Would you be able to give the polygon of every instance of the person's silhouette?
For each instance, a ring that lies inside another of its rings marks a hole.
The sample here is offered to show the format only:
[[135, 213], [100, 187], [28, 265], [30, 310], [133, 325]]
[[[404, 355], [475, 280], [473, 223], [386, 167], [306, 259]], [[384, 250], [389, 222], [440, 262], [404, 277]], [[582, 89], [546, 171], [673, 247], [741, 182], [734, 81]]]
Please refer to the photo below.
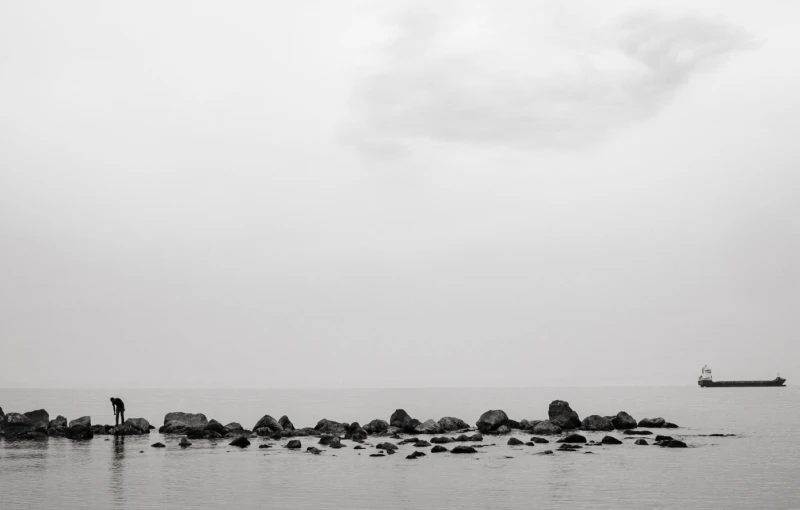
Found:
[[123, 424], [125, 420], [124, 415], [125, 408], [124, 403], [121, 399], [115, 397], [111, 397], [110, 400], [112, 404], [112, 407], [114, 411], [116, 420], [116, 426], [120, 425], [120, 417]]

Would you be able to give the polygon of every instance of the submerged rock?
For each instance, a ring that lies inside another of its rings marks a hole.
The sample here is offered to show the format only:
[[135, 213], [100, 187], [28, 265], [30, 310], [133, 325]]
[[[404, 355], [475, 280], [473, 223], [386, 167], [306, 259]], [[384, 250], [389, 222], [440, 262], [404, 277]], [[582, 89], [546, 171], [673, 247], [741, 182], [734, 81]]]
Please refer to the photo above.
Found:
[[559, 440], [558, 439], [557, 443], [586, 443], [587, 441], [586, 437], [582, 435], [578, 434], [571, 434]]
[[440, 437], [435, 437], [430, 440], [431, 443], [436, 444], [444, 444], [449, 443], [455, 441], [454, 439], [449, 437], [442, 436]]
[[370, 454], [370, 457], [385, 457], [385, 455], [381, 453], [378, 453], [374, 454]]
[[611, 431], [615, 428], [612, 420], [598, 415], [592, 415], [587, 417], [581, 422], [580, 429], [587, 431]]
[[410, 459], [412, 460], [425, 456], [425, 453], [417, 451], [416, 451], [411, 454], [407, 456], [406, 455], [406, 459]]
[[179, 443], [179, 447], [180, 445], [183, 449], [192, 445], [192, 443], [188, 441], [189, 440], [185, 437], [183, 437]]
[[543, 444], [549, 443], [550, 442], [546, 439], [541, 437], [539, 437], [533, 436], [535, 437], [531, 437], [530, 441], [534, 443]]
[[306, 449], [306, 453], [308, 453], [318, 455], [322, 452], [321, 450], [315, 447], [309, 447]]
[[468, 429], [469, 425], [464, 421], [458, 418], [450, 417], [443, 417], [437, 422], [442, 432], [451, 432], [464, 429]]
[[654, 433], [653, 432], [646, 430], [627, 430], [624, 432], [628, 435], [651, 435]]
[[230, 443], [228, 444], [231, 446], [235, 446], [240, 448], [244, 448], [250, 445], [251, 444], [249, 440], [247, 438], [243, 437], [239, 437], [235, 439]]
[[649, 443], [644, 439], [637, 439], [634, 444], [637, 445], [648, 445]]
[[433, 446], [433, 448], [431, 450], [432, 453], [439, 453], [446, 452], [449, 450], [448, 449], [440, 445], [435, 445], [437, 446]]
[[669, 448], [686, 448], [688, 447], [684, 442], [677, 440], [669, 440], [665, 446]]
[[451, 451], [451, 453], [456, 454], [462, 454], [477, 453], [476, 449], [470, 446], [466, 446], [461, 445], [454, 447]]
[[623, 444], [621, 443], [623, 442], [618, 439], [611, 436], [605, 436], [601, 441], [602, 444], [611, 445], [616, 445]]
[[151, 447], [156, 448], [165, 448], [165, 445], [162, 443], [158, 442], [153, 444], [152, 443]]
[[633, 418], [627, 413], [621, 410], [612, 420], [615, 429], [632, 429], [637, 427], [637, 421]]
[[670, 422], [665, 422], [663, 428], [679, 428], [678, 425], [675, 424]]
[[518, 445], [522, 445], [525, 443], [524, 442], [514, 437], [513, 437], [508, 440], [507, 445], [515, 446]]
[[506, 413], [501, 410], [491, 410], [484, 412], [476, 423], [476, 425], [480, 432], [487, 433], [497, 432], [500, 427], [507, 425], [509, 419]]
[[665, 423], [665, 419], [659, 417], [657, 418], [644, 418], [638, 423], [638, 427], [651, 428], [663, 428]]
[[292, 449], [297, 449], [301, 448], [301, 441], [299, 440], [290, 440], [285, 446], [285, 448]]
[[378, 443], [380, 444], [376, 445], [376, 449], [390, 450], [394, 450], [398, 449], [398, 446], [392, 443], [386, 442], [382, 443]]
[[545, 420], [533, 426], [532, 433], [540, 435], [557, 435], [563, 432], [562, 428], [556, 425], [549, 420]]
[[581, 425], [581, 421], [577, 412], [571, 409], [568, 402], [559, 400], [555, 400], [549, 405], [548, 416], [551, 423], [563, 429], [578, 429]]
[[339, 437], [335, 435], [326, 434], [321, 437], [318, 443], [332, 448], [340, 448], [343, 446]]
[[670, 441], [674, 439], [670, 436], [662, 435], [656, 435], [655, 440], [656, 442], [663, 441]]

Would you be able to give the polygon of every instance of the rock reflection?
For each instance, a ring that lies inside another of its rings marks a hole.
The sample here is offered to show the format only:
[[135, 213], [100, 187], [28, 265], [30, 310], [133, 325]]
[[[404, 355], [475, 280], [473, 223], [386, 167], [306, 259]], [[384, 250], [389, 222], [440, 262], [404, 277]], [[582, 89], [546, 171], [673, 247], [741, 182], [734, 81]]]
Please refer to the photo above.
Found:
[[110, 472], [111, 478], [110, 482], [113, 500], [120, 506], [124, 503], [125, 499], [124, 491], [125, 483], [124, 475], [125, 465], [125, 436], [113, 436], [112, 453], [110, 463]]

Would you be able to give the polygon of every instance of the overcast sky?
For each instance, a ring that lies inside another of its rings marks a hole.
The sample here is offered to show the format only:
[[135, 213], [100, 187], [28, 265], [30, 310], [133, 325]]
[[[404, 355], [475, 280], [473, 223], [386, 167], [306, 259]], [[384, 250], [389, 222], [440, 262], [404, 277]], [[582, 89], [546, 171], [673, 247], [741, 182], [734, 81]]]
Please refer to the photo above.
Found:
[[305, 0], [294, 2], [96, 2], [5, 1], [0, 11], [0, 387], [375, 387], [694, 384], [704, 363], [720, 378], [800, 378], [800, 59], [800, 1], [623, 1], [359, 2]]

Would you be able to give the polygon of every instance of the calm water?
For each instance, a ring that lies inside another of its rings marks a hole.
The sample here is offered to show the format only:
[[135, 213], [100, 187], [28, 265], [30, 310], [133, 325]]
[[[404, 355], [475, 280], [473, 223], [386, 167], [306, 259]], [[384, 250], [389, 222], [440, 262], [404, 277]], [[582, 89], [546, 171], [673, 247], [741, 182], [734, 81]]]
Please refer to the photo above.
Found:
[[[145, 417], [158, 428], [168, 411], [202, 412], [224, 424], [235, 420], [250, 429], [263, 414], [288, 415], [297, 427], [312, 426], [321, 418], [365, 423], [375, 418], [387, 420], [395, 408], [404, 408], [417, 419], [457, 416], [472, 424], [487, 409], [503, 408], [513, 419], [544, 419], [551, 399], [566, 399], [582, 417], [626, 410], [637, 419], [658, 415], [683, 427], [668, 432], [694, 447], [683, 450], [636, 446], [628, 439], [624, 445], [593, 448], [594, 455], [561, 452], [551, 456], [534, 455], [552, 445], [507, 447], [508, 437], [488, 438], [483, 443], [498, 443], [473, 455], [430, 454], [413, 462], [404, 458], [415, 449], [410, 445], [401, 446], [398, 455], [370, 459], [373, 450], [334, 449], [317, 456], [280, 448], [281, 440], [270, 450], [258, 449], [261, 437], [244, 451], [227, 446], [228, 441], [197, 441], [185, 451], [177, 446], [178, 438], [160, 436], [117, 438], [98, 437], [86, 443], [53, 438], [38, 442], [11, 442], [0, 439], [0, 494], [3, 508], [273, 508], [682, 508], [800, 509], [800, 388], [703, 389], [688, 387], [644, 388], [416, 389], [380, 390], [0, 390], [0, 404], [6, 413], [45, 408], [53, 418], [60, 413], [70, 419], [90, 414], [94, 423], [114, 423], [109, 397], [113, 393], [126, 401], [126, 417]], [[711, 433], [735, 433], [733, 438], [701, 437]], [[166, 449], [149, 448], [156, 440], [168, 444]], [[301, 438], [303, 449], [316, 441]], [[593, 440], [605, 434], [585, 434]]]

